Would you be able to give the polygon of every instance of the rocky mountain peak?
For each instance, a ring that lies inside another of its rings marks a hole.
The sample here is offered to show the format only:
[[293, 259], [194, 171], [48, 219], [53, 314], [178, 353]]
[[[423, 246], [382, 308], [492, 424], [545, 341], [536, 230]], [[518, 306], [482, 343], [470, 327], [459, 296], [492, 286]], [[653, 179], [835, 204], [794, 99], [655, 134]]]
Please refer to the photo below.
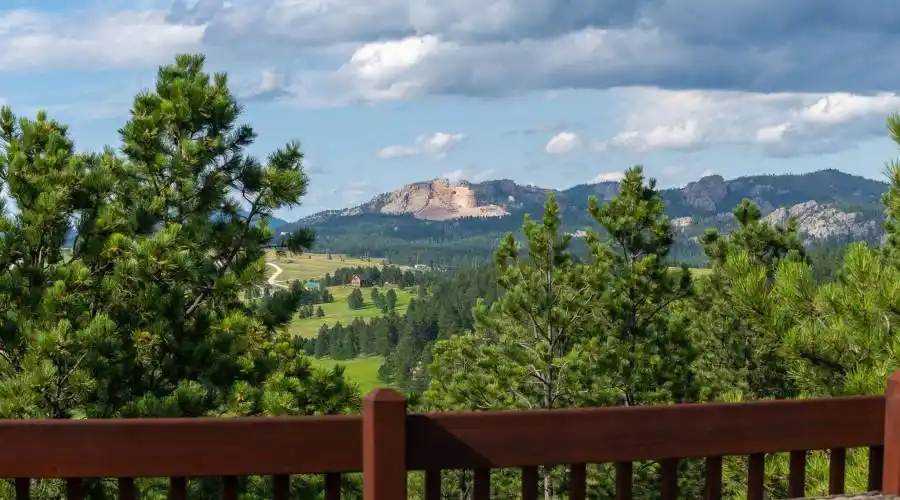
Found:
[[706, 210], [712, 211], [716, 209], [718, 203], [722, 201], [728, 194], [728, 187], [724, 178], [720, 175], [709, 175], [688, 184], [682, 190], [683, 195], [686, 203], [692, 206]]
[[798, 232], [809, 241], [818, 239], [843, 238], [857, 240], [869, 238], [878, 232], [879, 226], [877, 220], [867, 219], [862, 213], [854, 212], [846, 212], [834, 207], [811, 200], [788, 207], [777, 208], [762, 219], [771, 224], [786, 224], [791, 217], [796, 219]]
[[397, 190], [379, 197], [377, 211], [384, 214], [410, 214], [419, 219], [426, 220], [449, 220], [470, 217], [497, 217], [508, 215], [507, 211], [499, 205], [487, 204], [479, 204], [471, 184], [466, 181], [460, 181], [454, 184], [447, 178], [409, 184]]

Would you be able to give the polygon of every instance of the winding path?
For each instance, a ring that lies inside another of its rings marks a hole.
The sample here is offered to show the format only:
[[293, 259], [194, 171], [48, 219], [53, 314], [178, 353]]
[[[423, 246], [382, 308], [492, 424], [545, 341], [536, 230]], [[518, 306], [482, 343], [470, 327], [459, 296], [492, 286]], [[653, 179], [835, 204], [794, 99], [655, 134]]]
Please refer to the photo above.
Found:
[[269, 285], [285, 289], [289, 288], [288, 286], [282, 283], [277, 283], [276, 280], [284, 270], [275, 264], [270, 262], [266, 262], [266, 265], [274, 269], [275, 271], [268, 279], [268, 283]]

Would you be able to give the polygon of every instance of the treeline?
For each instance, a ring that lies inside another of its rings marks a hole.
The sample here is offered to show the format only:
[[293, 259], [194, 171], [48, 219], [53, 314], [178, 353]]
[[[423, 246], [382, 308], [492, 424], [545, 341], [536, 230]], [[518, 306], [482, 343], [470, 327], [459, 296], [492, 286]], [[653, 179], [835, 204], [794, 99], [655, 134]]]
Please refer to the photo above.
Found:
[[354, 276], [359, 276], [363, 283], [369, 286], [392, 284], [403, 288], [415, 285], [422, 282], [425, 272], [421, 271], [404, 270], [395, 265], [384, 265], [380, 267], [367, 266], [339, 268], [332, 273], [326, 274], [323, 281], [326, 286], [338, 286], [350, 284]]

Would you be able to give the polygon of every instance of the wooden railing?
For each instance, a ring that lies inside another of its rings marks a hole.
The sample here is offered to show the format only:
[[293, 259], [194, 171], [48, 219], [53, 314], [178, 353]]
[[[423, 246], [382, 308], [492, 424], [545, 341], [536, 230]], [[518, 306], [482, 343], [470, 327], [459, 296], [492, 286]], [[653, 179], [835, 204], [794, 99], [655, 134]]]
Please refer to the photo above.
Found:
[[407, 471], [425, 471], [425, 498], [440, 499], [442, 469], [473, 469], [473, 499], [489, 499], [491, 468], [520, 468], [522, 476], [521, 498], [526, 500], [538, 497], [538, 466], [568, 464], [569, 496], [574, 499], [586, 498], [586, 464], [615, 463], [616, 498], [632, 498], [632, 462], [659, 461], [661, 498], [675, 499], [678, 491], [678, 459], [705, 458], [706, 499], [722, 498], [722, 457], [736, 455], [748, 456], [747, 489], [749, 499], [762, 499], [765, 454], [786, 452], [790, 455], [788, 496], [804, 497], [807, 453], [812, 450], [830, 450], [829, 493], [843, 493], [847, 448], [869, 448], [868, 490], [900, 491], [900, 372], [889, 381], [887, 397], [857, 397], [722, 404], [693, 404], [638, 407], [472, 413], [407, 414], [404, 397], [389, 389], [376, 389], [365, 398], [363, 415], [280, 418], [90, 420], [0, 420], [0, 477], [15, 479], [17, 499], [28, 499], [33, 478], [66, 478], [68, 499], [83, 499], [83, 478], [118, 478], [119, 498], [135, 499], [134, 477], [170, 477], [169, 498], [186, 499], [188, 478], [221, 476], [222, 499], [237, 499], [239, 476], [272, 475], [274, 499], [288, 499], [290, 475], [324, 474], [328, 500], [341, 498], [341, 473], [362, 472], [366, 500], [399, 500], [407, 497]]

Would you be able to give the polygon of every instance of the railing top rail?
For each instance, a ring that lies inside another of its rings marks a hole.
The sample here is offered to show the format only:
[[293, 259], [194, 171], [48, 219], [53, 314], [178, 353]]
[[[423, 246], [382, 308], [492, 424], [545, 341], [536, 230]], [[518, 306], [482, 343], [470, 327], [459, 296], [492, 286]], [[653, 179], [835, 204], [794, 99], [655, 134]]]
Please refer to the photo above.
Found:
[[607, 408], [490, 412], [411, 415], [407, 422], [407, 464], [410, 469], [493, 468], [560, 464], [652, 460], [869, 446], [881, 445], [883, 441], [885, 399], [880, 396], [771, 401], [727, 404], [694, 404]]
[[[414, 414], [403, 416], [404, 399], [398, 397], [379, 400], [389, 421], [400, 420], [398, 429], [405, 429], [407, 469], [435, 469], [520, 467], [557, 464], [652, 460], [881, 445], [883, 441], [885, 398], [878, 396], [719, 404], [694, 404], [552, 410]], [[122, 477], [290, 474], [361, 471], [363, 466], [363, 416], [319, 416], [315, 417], [74, 420], [0, 420], [0, 477]], [[404, 439], [394, 423], [380, 426], [379, 441], [389, 444]]]
[[109, 419], [67, 420], [0, 420], [0, 477], [139, 477], [282, 474], [361, 471], [362, 419], [357, 416], [316, 416], [312, 417], [238, 418]]

